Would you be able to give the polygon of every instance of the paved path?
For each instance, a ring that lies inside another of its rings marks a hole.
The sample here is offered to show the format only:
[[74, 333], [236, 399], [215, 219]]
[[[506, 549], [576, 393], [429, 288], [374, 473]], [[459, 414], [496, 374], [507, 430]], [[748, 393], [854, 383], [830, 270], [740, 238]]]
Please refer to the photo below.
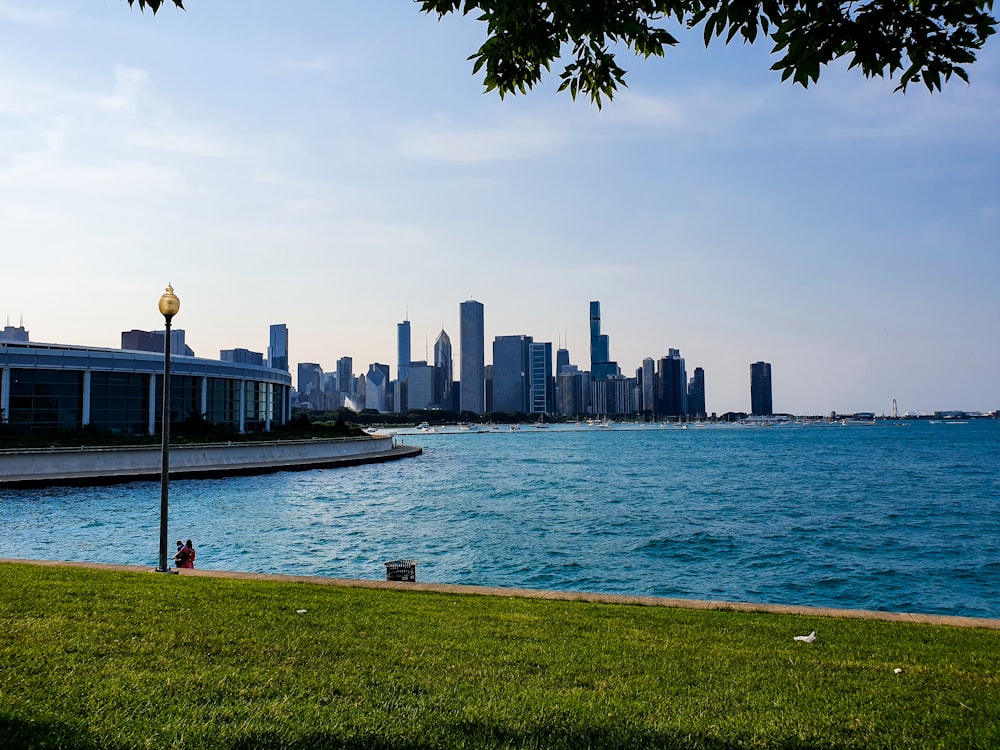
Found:
[[[170, 481], [267, 474], [285, 471], [304, 471], [328, 468], [335, 468], [393, 461], [420, 455], [423, 448], [407, 445], [397, 445], [390, 449], [342, 456], [333, 456], [317, 458], [303, 458], [220, 464], [207, 464], [196, 466], [171, 466], [169, 474]], [[160, 481], [160, 468], [153, 469], [145, 468], [119, 468], [90, 471], [60, 472], [56, 470], [43, 475], [21, 474], [0, 475], [0, 489], [16, 489], [55, 486], [98, 486], [145, 481]]]
[[[183, 576], [286, 582], [359, 588], [419, 591], [454, 594], [513, 597], [554, 600], [594, 602], [627, 605], [799, 615], [813, 617], [834, 617], [1000, 630], [1000, 619], [996, 619], [812, 607], [681, 599], [643, 596], [634, 596], [543, 590], [413, 582], [407, 583], [372, 580], [348, 579], [191, 569], [177, 571]], [[59, 567], [68, 567], [135, 572], [155, 572], [147, 566], [117, 565], [112, 564], [9, 559], [0, 558], [0, 563], [12, 563]]]

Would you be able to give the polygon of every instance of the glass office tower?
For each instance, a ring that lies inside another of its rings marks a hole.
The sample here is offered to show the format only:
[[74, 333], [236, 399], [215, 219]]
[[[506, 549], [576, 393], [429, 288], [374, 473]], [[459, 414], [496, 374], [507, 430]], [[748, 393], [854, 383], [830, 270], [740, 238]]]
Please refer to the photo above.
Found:
[[288, 371], [289, 367], [288, 336], [288, 330], [286, 324], [274, 324], [270, 326], [270, 334], [268, 352], [268, 365], [270, 368]]
[[460, 410], [481, 414], [485, 413], [485, 346], [484, 309], [482, 304], [474, 300], [469, 300], [460, 304]]
[[751, 413], [755, 416], [769, 416], [773, 414], [772, 395], [771, 363], [759, 361], [751, 364]]
[[397, 379], [404, 382], [408, 380], [409, 367], [411, 362], [411, 330], [409, 320], [397, 324]]

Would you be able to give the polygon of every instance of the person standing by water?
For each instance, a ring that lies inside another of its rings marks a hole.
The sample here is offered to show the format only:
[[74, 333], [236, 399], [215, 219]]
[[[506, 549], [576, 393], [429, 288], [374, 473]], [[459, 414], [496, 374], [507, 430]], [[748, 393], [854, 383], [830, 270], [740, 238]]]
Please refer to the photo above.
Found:
[[176, 568], [188, 568], [193, 569], [196, 553], [191, 540], [189, 539], [183, 544], [179, 539], [176, 543], [177, 547], [177, 551], [174, 558]]
[[173, 558], [176, 568], [181, 568], [186, 567], [189, 556], [189, 551], [188, 549], [181, 540], [177, 540], [176, 545], [176, 552]]

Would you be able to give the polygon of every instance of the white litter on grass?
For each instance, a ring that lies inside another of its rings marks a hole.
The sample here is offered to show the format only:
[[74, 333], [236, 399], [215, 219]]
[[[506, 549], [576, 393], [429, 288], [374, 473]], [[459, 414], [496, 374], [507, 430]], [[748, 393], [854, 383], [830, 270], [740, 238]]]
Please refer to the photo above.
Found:
[[811, 643], [815, 641], [816, 635], [815, 631], [812, 631], [810, 634], [806, 635], [795, 636], [793, 640], [807, 643]]
[[900, 668], [895, 668], [894, 671], [895, 674], [900, 674], [903, 670]]
[[307, 610], [303, 609], [297, 609], [296, 612], [298, 614], [303, 614], [307, 612]]

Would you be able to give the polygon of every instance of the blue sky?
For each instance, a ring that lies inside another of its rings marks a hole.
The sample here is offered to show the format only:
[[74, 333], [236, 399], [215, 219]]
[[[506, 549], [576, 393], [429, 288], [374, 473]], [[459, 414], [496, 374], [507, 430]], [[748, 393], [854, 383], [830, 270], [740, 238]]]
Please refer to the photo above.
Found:
[[600, 299], [612, 355], [630, 375], [642, 360], [679, 347], [689, 368], [705, 367], [708, 411], [749, 408], [749, 363], [772, 362], [775, 410], [812, 413], [891, 410], [980, 409], [1000, 407], [1000, 55], [995, 37], [970, 68], [971, 86], [955, 80], [941, 93], [893, 93], [894, 84], [833, 66], [808, 90], [780, 83], [765, 44], [703, 47], [699, 33], [679, 33], [682, 44], [659, 61], [620, 57], [630, 86], [602, 109], [555, 92], [557, 77], [523, 98], [485, 94], [467, 59], [482, 41], [483, 29], [471, 19], [428, 17], [409, 2], [188, 0], [186, 12], [139, 13], [122, 0], [0, 0], [0, 315], [28, 328], [34, 341], [118, 347], [122, 330], [161, 326], [155, 303], [169, 280], [183, 303], [175, 322], [200, 357], [238, 346], [265, 352], [269, 323], [288, 324], [292, 362], [315, 361], [332, 371], [339, 356], [353, 356], [357, 373], [375, 360], [395, 366], [395, 324], [409, 314], [416, 360], [442, 327], [458, 342], [458, 304], [471, 296], [485, 305], [487, 339], [513, 333], [568, 345], [573, 363], [588, 365], [588, 302]]

